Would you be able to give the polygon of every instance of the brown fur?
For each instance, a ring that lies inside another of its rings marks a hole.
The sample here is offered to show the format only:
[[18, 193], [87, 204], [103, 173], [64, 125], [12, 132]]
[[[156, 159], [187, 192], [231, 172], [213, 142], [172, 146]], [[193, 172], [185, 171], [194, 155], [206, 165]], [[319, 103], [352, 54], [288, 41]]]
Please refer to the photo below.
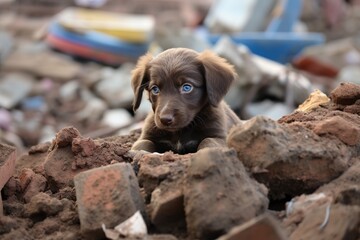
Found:
[[[135, 96], [133, 104], [134, 112], [139, 107], [144, 89], [148, 91], [153, 110], [147, 117], [139, 140], [134, 143], [132, 150], [145, 150], [151, 152], [159, 152], [172, 151], [180, 154], [195, 152], [199, 149], [207, 147], [225, 146], [226, 135], [231, 126], [241, 121], [222, 99], [223, 99], [236, 75], [232, 66], [223, 59], [209, 51], [198, 53], [192, 50], [183, 48], [174, 48], [166, 51], [153, 58], [149, 53], [139, 59], [131, 80]], [[189, 92], [181, 91], [183, 84], [189, 84], [194, 88]], [[151, 91], [155, 84], [161, 91], [157, 95]]]

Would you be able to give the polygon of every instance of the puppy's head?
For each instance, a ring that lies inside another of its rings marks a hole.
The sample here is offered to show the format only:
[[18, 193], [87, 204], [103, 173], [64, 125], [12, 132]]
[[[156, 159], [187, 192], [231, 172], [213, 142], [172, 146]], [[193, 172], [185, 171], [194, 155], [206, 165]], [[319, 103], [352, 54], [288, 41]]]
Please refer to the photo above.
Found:
[[135, 96], [133, 104], [134, 112], [139, 107], [142, 97], [143, 90], [149, 91], [149, 99], [155, 114], [155, 123], [158, 128], [170, 131], [176, 131], [189, 125], [196, 117], [206, 104], [210, 104], [215, 107], [218, 105], [227, 92], [236, 75], [232, 66], [223, 59], [209, 51], [198, 53], [192, 50], [183, 48], [173, 48], [165, 51], [155, 57], [148, 54], [140, 58], [133, 72], [131, 81]]

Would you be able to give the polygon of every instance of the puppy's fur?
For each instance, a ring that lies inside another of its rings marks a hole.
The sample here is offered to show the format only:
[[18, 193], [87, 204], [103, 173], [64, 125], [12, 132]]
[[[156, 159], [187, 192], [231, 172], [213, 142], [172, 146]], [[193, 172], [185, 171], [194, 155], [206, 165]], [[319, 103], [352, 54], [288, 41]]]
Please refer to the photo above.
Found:
[[235, 124], [240, 123], [240, 119], [235, 114], [226, 104], [223, 99], [236, 75], [232, 66], [223, 59], [209, 51], [198, 53], [192, 50], [183, 48], [174, 48], [165, 51], [155, 57], [148, 54], [140, 58], [133, 72], [131, 81], [135, 96], [133, 104], [134, 111], [138, 110], [142, 97], [143, 91], [147, 90], [149, 94], [149, 99], [152, 105], [153, 112], [147, 116], [140, 138], [134, 144], [131, 150], [145, 150], [151, 152], [164, 152], [169, 150], [181, 154], [195, 152], [199, 149], [207, 147], [225, 146], [225, 141], [228, 130]]

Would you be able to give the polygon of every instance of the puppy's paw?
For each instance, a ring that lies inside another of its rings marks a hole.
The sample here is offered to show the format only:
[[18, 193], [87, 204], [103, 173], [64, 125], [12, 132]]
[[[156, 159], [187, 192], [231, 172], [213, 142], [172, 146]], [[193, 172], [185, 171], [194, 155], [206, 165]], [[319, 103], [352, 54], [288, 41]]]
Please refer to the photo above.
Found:
[[226, 147], [226, 143], [224, 139], [218, 138], [204, 138], [200, 143], [198, 147], [198, 150], [209, 147], [213, 148], [216, 147]]
[[132, 150], [142, 151], [141, 150], [151, 153], [152, 153], [156, 151], [156, 149], [155, 145], [152, 141], [144, 139], [139, 139], [141, 140], [136, 141], [133, 145], [131, 149]]

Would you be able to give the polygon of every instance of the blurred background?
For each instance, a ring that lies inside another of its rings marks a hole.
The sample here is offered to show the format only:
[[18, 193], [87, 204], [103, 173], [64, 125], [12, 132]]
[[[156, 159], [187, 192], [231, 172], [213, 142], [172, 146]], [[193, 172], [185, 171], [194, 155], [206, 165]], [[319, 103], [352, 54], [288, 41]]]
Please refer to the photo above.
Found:
[[142, 126], [142, 121], [151, 108], [145, 97], [140, 109], [134, 115], [131, 105], [133, 94], [130, 83], [131, 70], [139, 57], [148, 51], [156, 54], [171, 47], [187, 47], [199, 51], [211, 49], [234, 65], [239, 77], [226, 97], [226, 101], [242, 119], [248, 119], [256, 115], [265, 115], [276, 120], [293, 111], [317, 88], [326, 95], [341, 82], [359, 83], [360, 79], [360, 1], [356, 0], [216, 0], [62, 0], [0, 0], [0, 135], [1, 141], [14, 145], [22, 152], [31, 146], [53, 139], [57, 131], [66, 126], [73, 125], [85, 136], [95, 138], [127, 133]]

